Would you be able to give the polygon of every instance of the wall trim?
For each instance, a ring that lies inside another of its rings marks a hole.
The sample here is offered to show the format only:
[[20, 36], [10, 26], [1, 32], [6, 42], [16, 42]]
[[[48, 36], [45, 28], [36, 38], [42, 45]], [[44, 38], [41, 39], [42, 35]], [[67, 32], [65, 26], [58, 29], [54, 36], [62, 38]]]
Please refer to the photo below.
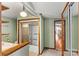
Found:
[[55, 48], [45, 47], [43, 48], [46, 49], [54, 49], [55, 51]]

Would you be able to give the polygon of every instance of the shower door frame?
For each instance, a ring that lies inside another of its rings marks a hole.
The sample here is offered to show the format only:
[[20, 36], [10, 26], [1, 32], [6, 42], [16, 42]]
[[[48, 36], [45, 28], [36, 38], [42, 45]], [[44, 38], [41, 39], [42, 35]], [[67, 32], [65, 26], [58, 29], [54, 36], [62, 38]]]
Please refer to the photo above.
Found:
[[1, 36], [2, 38], [1, 33], [2, 35], [1, 28], [2, 28], [1, 25], [2, 24], [1, 21], [1, 13], [2, 9], [1, 2], [0, 3], [0, 56], [3, 54], [1, 53], [2, 47], [2, 41]]
[[[79, 57], [79, 25], [78, 27], [78, 53], [77, 51]], [[78, 3], [78, 26], [79, 24], [79, 1]]]
[[40, 55], [40, 18], [38, 17], [35, 17], [31, 18], [21, 19], [17, 20], [17, 33], [18, 31], [17, 36], [17, 40], [19, 44], [20, 42], [20, 40], [19, 33], [20, 35], [19, 30], [19, 25], [23, 23], [27, 23], [27, 21], [30, 22], [31, 21], [32, 22], [33, 21], [34, 23], [35, 20], [39, 23], [38, 28], [39, 26], [38, 33], [38, 42], [37, 40], [38, 44], [37, 47], [38, 45], [38, 55]]
[[[63, 9], [63, 10], [61, 14], [61, 20], [65, 20], [64, 17], [64, 13], [66, 10], [69, 4], [69, 2], [67, 2]], [[63, 36], [64, 28], [62, 25], [62, 46], [61, 55], [64, 56], [64, 46], [63, 39], [65, 39]], [[62, 24], [63, 25], [63, 21]]]

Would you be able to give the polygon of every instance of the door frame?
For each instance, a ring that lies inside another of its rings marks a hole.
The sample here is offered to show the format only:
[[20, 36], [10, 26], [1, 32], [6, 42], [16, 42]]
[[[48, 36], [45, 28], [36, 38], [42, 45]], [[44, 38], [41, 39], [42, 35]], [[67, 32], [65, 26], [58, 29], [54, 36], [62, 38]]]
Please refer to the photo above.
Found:
[[[56, 43], [55, 32], [55, 23], [57, 22], [64, 21], [64, 43], [63, 41], [64, 47], [64, 52], [66, 49], [66, 38], [65, 34], [66, 36], [65, 29], [66, 26], [65, 25], [65, 20], [54, 20], [54, 49], [56, 49]], [[62, 49], [62, 48], [61, 47], [61, 49]]]

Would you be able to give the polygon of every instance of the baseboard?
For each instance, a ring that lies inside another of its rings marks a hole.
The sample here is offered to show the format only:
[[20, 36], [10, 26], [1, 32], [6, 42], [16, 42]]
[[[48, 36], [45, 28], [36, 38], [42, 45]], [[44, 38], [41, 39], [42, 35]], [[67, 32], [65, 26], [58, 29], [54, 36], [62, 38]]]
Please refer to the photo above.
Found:
[[54, 48], [44, 47], [44, 49], [56, 49]]
[[42, 54], [45, 48], [46, 49], [56, 49], [54, 48], [44, 47], [41, 53], [39, 54], [42, 55]]

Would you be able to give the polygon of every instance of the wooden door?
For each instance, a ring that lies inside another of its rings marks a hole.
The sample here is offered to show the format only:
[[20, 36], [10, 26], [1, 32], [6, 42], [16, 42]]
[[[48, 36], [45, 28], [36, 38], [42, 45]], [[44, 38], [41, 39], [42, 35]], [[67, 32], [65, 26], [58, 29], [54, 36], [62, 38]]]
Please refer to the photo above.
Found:
[[[65, 37], [64, 39], [65, 35], [65, 31], [64, 33], [65, 30], [65, 21], [61, 20], [56, 20], [54, 23], [54, 31], [55, 43], [55, 49], [58, 50], [62, 50], [62, 47], [65, 49]], [[64, 27], [64, 31], [62, 31], [62, 26]], [[62, 22], [63, 22], [64, 25], [62, 25]], [[64, 37], [63, 35], [64, 34]], [[63, 37], [63, 38], [62, 39], [62, 37]], [[62, 41], [63, 41], [63, 42], [62, 43]], [[63, 44], [64, 45], [62, 45], [62, 44]]]

